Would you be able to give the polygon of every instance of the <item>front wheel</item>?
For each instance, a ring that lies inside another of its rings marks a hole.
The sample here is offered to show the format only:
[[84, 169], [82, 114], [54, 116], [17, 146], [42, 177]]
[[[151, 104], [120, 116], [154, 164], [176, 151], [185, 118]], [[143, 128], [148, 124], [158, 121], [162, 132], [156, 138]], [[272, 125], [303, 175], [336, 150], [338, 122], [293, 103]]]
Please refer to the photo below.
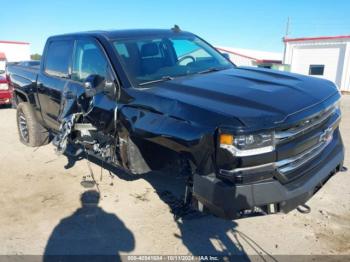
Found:
[[48, 130], [43, 127], [37, 120], [33, 109], [31, 105], [27, 102], [20, 102], [17, 107], [17, 124], [20, 141], [24, 144], [28, 146], [35, 147], [41, 146], [49, 143], [49, 134]]

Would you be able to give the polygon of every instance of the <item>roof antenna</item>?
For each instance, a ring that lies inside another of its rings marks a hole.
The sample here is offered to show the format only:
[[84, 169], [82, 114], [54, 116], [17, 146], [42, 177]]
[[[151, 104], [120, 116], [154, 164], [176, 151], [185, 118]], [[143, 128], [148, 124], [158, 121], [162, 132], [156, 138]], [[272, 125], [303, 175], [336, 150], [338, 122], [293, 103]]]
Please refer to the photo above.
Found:
[[182, 32], [181, 31], [181, 30], [179, 26], [175, 24], [173, 28], [171, 28], [172, 31], [176, 33]]

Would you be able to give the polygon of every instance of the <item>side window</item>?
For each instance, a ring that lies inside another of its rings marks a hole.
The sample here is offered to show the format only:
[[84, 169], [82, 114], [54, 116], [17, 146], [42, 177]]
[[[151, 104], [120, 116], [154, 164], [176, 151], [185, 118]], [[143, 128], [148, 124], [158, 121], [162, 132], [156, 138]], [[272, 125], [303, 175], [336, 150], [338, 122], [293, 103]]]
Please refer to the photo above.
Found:
[[324, 75], [324, 67], [326, 66], [322, 65], [310, 65], [309, 68], [309, 75]]
[[72, 79], [76, 81], [84, 82], [87, 77], [91, 75], [98, 75], [104, 79], [108, 79], [108, 64], [106, 58], [104, 54], [101, 50], [94, 42], [87, 40], [77, 40], [76, 43], [75, 52], [73, 60]]
[[73, 42], [68, 40], [57, 40], [59, 41], [54, 41], [50, 42], [48, 47], [47, 52], [45, 63], [45, 72], [50, 75], [61, 77], [67, 77], [69, 72], [69, 68], [70, 60], [73, 48]]

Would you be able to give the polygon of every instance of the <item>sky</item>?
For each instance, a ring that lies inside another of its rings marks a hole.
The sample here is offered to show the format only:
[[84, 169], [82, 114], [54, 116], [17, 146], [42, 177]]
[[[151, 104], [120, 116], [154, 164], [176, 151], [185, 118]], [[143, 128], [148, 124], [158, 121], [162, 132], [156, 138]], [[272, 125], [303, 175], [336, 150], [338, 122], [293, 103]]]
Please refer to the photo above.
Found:
[[319, 36], [328, 35], [350, 35], [350, 1], [344, 0], [241, 0], [171, 0], [121, 0], [51, 0], [0, 0], [1, 6], [5, 7], [1, 13], [0, 20], [0, 40], [24, 41], [31, 43], [31, 53], [37, 53], [41, 54], [47, 37], [51, 35], [81, 31], [140, 28], [170, 28], [177, 23], [181, 29], [195, 33], [214, 45], [277, 52], [283, 52], [282, 36], [285, 36], [288, 17], [290, 18], [289, 29], [289, 37]]

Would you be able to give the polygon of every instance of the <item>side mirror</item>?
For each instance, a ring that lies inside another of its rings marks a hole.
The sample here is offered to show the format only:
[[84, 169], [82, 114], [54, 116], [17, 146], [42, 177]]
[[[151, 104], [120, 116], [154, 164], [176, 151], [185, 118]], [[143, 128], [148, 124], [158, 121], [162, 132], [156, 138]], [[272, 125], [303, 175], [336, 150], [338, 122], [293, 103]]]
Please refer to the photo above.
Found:
[[104, 86], [104, 92], [109, 98], [114, 99], [116, 98], [117, 90], [117, 89], [116, 85], [114, 81], [105, 81]]
[[230, 55], [227, 53], [221, 53], [226, 59], [230, 60]]
[[99, 92], [104, 92], [109, 98], [114, 99], [116, 95], [117, 90], [114, 81], [109, 81], [105, 79], [105, 78], [98, 75], [91, 75], [86, 78], [86, 79], [83, 84], [85, 89], [85, 95], [88, 99], [94, 96]]
[[98, 75], [89, 75], [85, 80], [83, 84], [85, 89], [85, 96], [89, 98], [94, 96], [97, 94], [97, 90], [98, 88], [104, 80], [104, 78]]

